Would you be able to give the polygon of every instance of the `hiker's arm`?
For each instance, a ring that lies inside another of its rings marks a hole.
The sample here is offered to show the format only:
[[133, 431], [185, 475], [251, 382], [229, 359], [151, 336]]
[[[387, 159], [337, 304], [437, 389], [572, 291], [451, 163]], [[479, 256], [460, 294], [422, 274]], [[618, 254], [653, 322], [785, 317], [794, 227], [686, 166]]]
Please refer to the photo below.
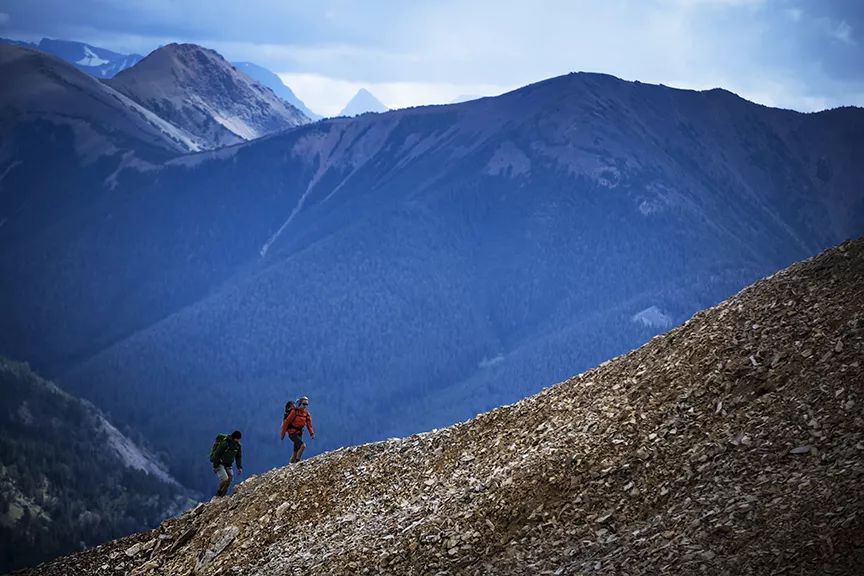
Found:
[[311, 437], [313, 438], [315, 437], [315, 433], [312, 424], [312, 420], [311, 413], [307, 412], [306, 425]]
[[242, 445], [238, 448], [236, 456], [236, 463], [238, 471], [242, 472]]
[[282, 423], [280, 435], [280, 440], [284, 440], [284, 438], [287, 432], [288, 428], [289, 419], [287, 416], [283, 421]]

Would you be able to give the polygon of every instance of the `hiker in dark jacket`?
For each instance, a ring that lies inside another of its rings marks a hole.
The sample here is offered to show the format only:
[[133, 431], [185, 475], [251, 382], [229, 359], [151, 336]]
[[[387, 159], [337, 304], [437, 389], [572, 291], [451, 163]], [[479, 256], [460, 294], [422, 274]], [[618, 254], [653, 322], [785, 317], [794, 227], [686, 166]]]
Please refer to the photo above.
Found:
[[219, 484], [217, 492], [217, 496], [225, 496], [227, 493], [233, 478], [232, 467], [236, 459], [237, 470], [238, 474], [242, 474], [242, 449], [240, 441], [242, 435], [240, 431], [235, 430], [230, 436], [224, 438], [214, 451], [211, 459], [214, 469], [214, 473], [219, 477]]
[[302, 439], [304, 425], [308, 429], [311, 438], [315, 439], [315, 433], [312, 424], [312, 418], [308, 410], [309, 401], [307, 396], [300, 397], [292, 411], [284, 418], [280, 435], [280, 439], [284, 440], [286, 432], [293, 443], [294, 449], [290, 463], [295, 463], [300, 461], [303, 452], [305, 448], [305, 444]]

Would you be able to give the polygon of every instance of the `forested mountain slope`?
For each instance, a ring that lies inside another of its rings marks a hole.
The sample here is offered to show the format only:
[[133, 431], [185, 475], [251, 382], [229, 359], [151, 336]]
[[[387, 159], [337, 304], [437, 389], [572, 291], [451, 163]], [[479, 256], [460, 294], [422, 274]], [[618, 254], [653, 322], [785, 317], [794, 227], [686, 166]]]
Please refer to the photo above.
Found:
[[[172, 469], [183, 482], [206, 490], [212, 479], [200, 463], [214, 432], [242, 427], [251, 445], [248, 467], [260, 470], [288, 460], [288, 452], [275, 438], [284, 400], [302, 393], [310, 396], [319, 434], [312, 451], [438, 427], [515, 399], [640, 344], [762, 276], [864, 230], [864, 110], [849, 108], [808, 115], [758, 106], [722, 90], [696, 92], [628, 82], [597, 74], [573, 74], [532, 85], [497, 98], [319, 122], [244, 145], [172, 160], [157, 169], [128, 169], [116, 174], [114, 193], [54, 227], [39, 230], [12, 251], [0, 243], [0, 276], [15, 270], [18, 280], [3, 291], [3, 302], [18, 314], [0, 319], [0, 348], [50, 367], [63, 383], [142, 432], [170, 454]], [[177, 442], [174, 429], [183, 423], [183, 442]]]
[[1, 572], [30, 565], [156, 525], [165, 517], [181, 512], [189, 503], [188, 492], [175, 481], [156, 457], [123, 434], [92, 405], [73, 397], [31, 372], [26, 365], [0, 358], [0, 387], [3, 397], [0, 413], [0, 566]]
[[259, 576], [291, 574], [640, 574], [826, 574], [857, 576], [864, 568], [864, 242], [857, 239], [767, 278], [636, 350], [525, 399], [443, 430], [336, 451], [246, 480], [233, 496], [206, 504], [154, 530], [45, 565], [29, 573], [44, 576], [126, 571], [137, 575], [238, 573]]

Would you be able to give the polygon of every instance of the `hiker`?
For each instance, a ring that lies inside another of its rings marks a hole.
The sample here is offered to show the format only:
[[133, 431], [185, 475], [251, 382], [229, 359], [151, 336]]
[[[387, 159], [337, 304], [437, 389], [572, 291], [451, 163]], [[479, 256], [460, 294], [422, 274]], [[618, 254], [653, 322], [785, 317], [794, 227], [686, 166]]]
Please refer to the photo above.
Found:
[[286, 432], [294, 445], [294, 450], [291, 458], [290, 463], [296, 463], [300, 461], [305, 447], [302, 437], [304, 425], [308, 430], [311, 438], [315, 439], [315, 433], [312, 424], [312, 419], [311, 415], [308, 411], [309, 398], [304, 396], [299, 398], [296, 404], [288, 415], [284, 418], [280, 435], [280, 439], [284, 441]]
[[239, 430], [236, 430], [229, 435], [221, 434], [217, 435], [216, 440], [211, 450], [211, 455], [210, 459], [213, 466], [214, 473], [219, 477], [219, 485], [216, 495], [221, 497], [226, 495], [233, 479], [232, 468], [236, 458], [237, 473], [242, 475], [242, 449], [240, 441], [242, 435]]

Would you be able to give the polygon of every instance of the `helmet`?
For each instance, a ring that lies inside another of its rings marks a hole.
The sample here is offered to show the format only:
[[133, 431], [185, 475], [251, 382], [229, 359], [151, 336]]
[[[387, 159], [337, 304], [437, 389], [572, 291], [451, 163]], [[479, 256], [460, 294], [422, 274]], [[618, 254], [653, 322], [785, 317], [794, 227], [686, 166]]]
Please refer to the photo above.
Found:
[[297, 405], [300, 406], [308, 406], [309, 401], [308, 397], [304, 396], [301, 396], [297, 401]]

